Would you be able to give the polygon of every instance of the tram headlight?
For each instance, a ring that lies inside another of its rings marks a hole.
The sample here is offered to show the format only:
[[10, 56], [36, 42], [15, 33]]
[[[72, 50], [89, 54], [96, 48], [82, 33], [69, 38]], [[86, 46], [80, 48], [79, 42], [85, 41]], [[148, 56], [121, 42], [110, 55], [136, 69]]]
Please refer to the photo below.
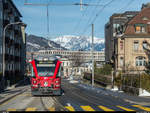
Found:
[[34, 80], [33, 83], [36, 84], [38, 82]]
[[58, 83], [60, 81], [55, 81], [55, 83]]
[[56, 87], [60, 87], [60, 85], [56, 85]]

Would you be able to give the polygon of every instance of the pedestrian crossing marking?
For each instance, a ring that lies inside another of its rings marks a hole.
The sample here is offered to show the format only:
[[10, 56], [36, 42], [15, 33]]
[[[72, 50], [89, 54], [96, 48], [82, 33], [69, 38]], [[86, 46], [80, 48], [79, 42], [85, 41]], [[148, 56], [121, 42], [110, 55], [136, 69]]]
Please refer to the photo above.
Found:
[[75, 111], [75, 109], [71, 106], [66, 106], [64, 107], [70, 111]]
[[[89, 105], [85, 106], [80, 106], [80, 108], [82, 108], [81, 112], [82, 110], [87, 111], [98, 111], [94, 109], [90, 106]], [[150, 111], [150, 107], [146, 107], [139, 105], [132, 105], [132, 107], [138, 108], [145, 111]], [[107, 111], [121, 111], [119, 110], [114, 110], [104, 106], [98, 105], [100, 106], [96, 106], [102, 110]], [[128, 107], [118, 106], [120, 105], [116, 106], [117, 107], [123, 110], [128, 111], [138, 111], [140, 110], [135, 110], [127, 108]], [[29, 107], [24, 110], [26, 111], [38, 111], [38, 108], [34, 107]], [[65, 108], [69, 111], [76, 111], [73, 106], [64, 106], [64, 108]], [[46, 110], [51, 111], [56, 111], [56, 108], [54, 107], [50, 107]], [[17, 111], [17, 109], [13, 108], [9, 108], [5, 111]], [[64, 111], [64, 109], [61, 109], [61, 111]]]
[[141, 109], [146, 111], [150, 111], [150, 108], [149, 107], [145, 107], [138, 105], [131, 105], [133, 106]]
[[55, 107], [51, 107], [47, 109], [50, 111], [55, 111]]
[[79, 106], [85, 111], [95, 111], [92, 107], [88, 106]]
[[98, 106], [99, 108], [105, 111], [115, 111], [113, 110], [103, 106]]
[[126, 111], [136, 111], [134, 110], [127, 108], [120, 106], [116, 106]]
[[32, 107], [34, 108], [27, 108], [26, 111], [36, 111], [36, 108]]
[[8, 111], [15, 111], [17, 110], [13, 108], [9, 108], [9, 109], [6, 110]]

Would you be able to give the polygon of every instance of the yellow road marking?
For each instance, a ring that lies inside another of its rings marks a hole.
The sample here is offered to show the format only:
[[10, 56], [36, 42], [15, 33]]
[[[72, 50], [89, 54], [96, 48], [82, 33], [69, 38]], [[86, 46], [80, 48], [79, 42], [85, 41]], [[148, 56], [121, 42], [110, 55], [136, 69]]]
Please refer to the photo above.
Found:
[[85, 111], [95, 111], [92, 107], [88, 106], [79, 106]]
[[120, 106], [116, 106], [126, 111], [136, 111], [134, 110], [127, 108]]
[[105, 111], [115, 111], [113, 110], [103, 106], [98, 106], [99, 108]]
[[138, 105], [132, 105], [132, 106], [142, 109], [146, 111], [150, 111], [150, 108], [149, 107], [145, 107]]
[[70, 111], [75, 111], [75, 109], [71, 106], [66, 106], [64, 107]]
[[53, 107], [48, 108], [49, 111], [55, 111], [55, 108]]
[[35, 108], [28, 108], [24, 111], [35, 111], [37, 109]]
[[16, 109], [10, 108], [8, 109], [6, 110], [8, 111], [16, 111]]

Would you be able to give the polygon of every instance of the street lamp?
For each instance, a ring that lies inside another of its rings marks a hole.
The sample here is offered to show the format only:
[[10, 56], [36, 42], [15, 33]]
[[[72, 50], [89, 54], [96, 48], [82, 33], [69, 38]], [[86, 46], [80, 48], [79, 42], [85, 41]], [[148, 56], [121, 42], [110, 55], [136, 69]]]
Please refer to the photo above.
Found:
[[7, 28], [12, 25], [20, 25], [25, 26], [27, 25], [22, 22], [17, 22], [8, 24], [4, 27], [3, 34], [3, 78], [2, 76], [3, 87], [4, 89], [5, 78], [4, 80], [5, 72], [5, 33]]

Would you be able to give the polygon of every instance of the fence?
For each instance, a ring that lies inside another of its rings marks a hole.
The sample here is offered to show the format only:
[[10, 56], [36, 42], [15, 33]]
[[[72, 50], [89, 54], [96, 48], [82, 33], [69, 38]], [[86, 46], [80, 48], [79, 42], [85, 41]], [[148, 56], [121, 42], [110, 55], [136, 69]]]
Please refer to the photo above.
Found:
[[[102, 86], [112, 85], [112, 77], [109, 75], [104, 75], [94, 74], [94, 81], [99, 84], [104, 85]], [[84, 77], [82, 78], [89, 80], [93, 79], [92, 78], [92, 74], [90, 73], [84, 73]]]
[[139, 89], [141, 86], [141, 75], [139, 74], [123, 74], [122, 77], [122, 85], [121, 86], [122, 90], [128, 93], [135, 95], [139, 95]]

